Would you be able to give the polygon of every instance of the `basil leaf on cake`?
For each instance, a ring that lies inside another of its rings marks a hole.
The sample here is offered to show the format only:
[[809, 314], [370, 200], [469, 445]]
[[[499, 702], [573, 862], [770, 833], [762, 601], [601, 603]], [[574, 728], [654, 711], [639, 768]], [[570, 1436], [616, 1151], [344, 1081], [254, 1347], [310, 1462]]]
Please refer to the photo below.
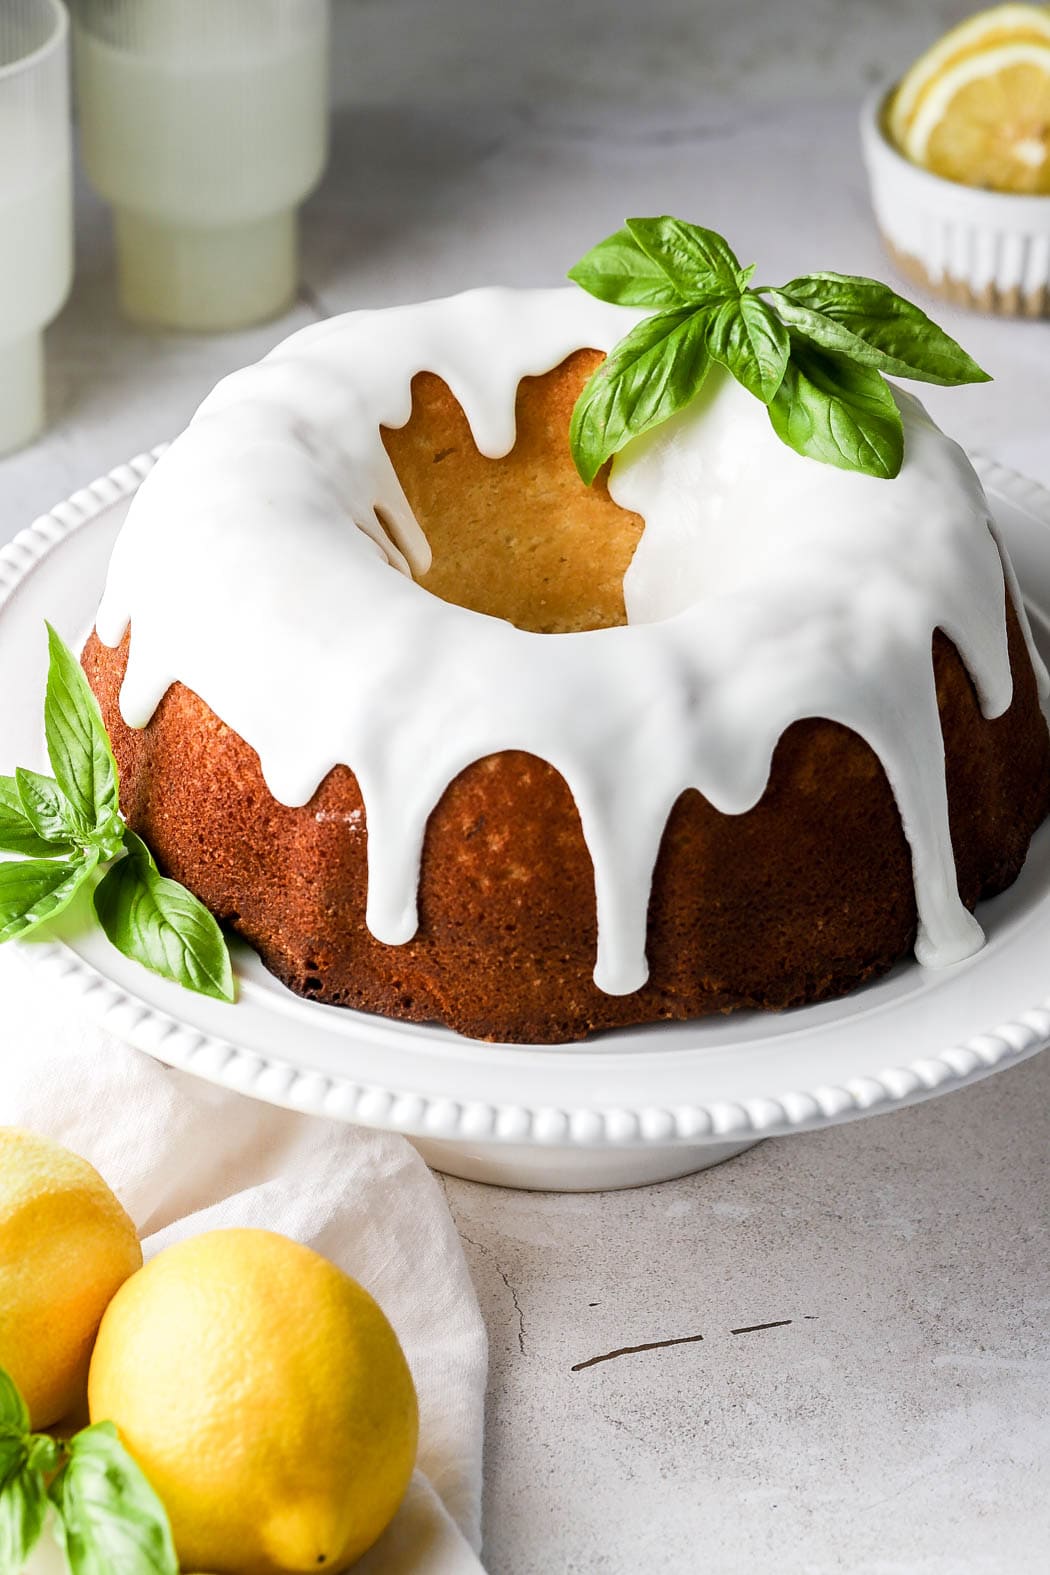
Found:
[[592, 249], [568, 275], [596, 298], [617, 304], [659, 306], [663, 312], [636, 325], [593, 374], [574, 408], [570, 439], [580, 477], [590, 484], [604, 462], [630, 442], [686, 407], [702, 390], [712, 363], [718, 362], [770, 410], [770, 420], [779, 438], [799, 453], [832, 465], [890, 479], [899, 473], [903, 456], [903, 424], [882, 373], [951, 386], [988, 379], [964, 350], [918, 308], [876, 280], [830, 273], [803, 276], [778, 289], [751, 285], [755, 266], [742, 267], [726, 241], [716, 232], [667, 217], [627, 220], [626, 227]]
[[[252, 945], [279, 980], [309, 999], [509, 1042], [568, 1042], [602, 1029], [746, 1009], [777, 1010], [843, 995], [911, 956], [930, 969], [961, 961], [983, 945], [975, 905], [1013, 881], [1050, 803], [1050, 740], [1039, 704], [1048, 682], [980, 484], [964, 453], [890, 377], [950, 384], [984, 380], [980, 367], [921, 311], [878, 282], [817, 270], [770, 288], [717, 232], [674, 219], [632, 220], [585, 256], [563, 288], [474, 290], [445, 300], [350, 314], [297, 334], [216, 388], [131, 502], [83, 660], [119, 768], [120, 804], [143, 870], [177, 883]], [[124, 932], [123, 872], [98, 887], [113, 936]]]

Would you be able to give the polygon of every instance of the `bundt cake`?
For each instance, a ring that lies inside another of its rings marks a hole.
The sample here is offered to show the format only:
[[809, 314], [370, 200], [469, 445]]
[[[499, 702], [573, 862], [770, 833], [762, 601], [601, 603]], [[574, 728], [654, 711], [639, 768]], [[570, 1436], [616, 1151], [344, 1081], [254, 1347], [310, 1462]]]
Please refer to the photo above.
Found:
[[401, 309], [358, 312], [307, 329], [219, 385], [141, 486], [115, 547], [103, 601], [82, 659], [114, 744], [125, 816], [169, 872], [251, 943], [285, 985], [316, 1001], [445, 1025], [485, 1040], [565, 1042], [605, 1028], [747, 1008], [783, 1008], [839, 995], [883, 972], [913, 949], [924, 966], [954, 964], [983, 943], [973, 906], [1013, 881], [1050, 800], [1050, 743], [1038, 699], [1047, 682], [975, 472], [910, 395], [894, 389], [905, 427], [905, 464], [893, 482], [817, 464], [778, 442], [759, 403], [717, 370], [688, 409], [629, 445], [590, 489], [577, 477], [566, 441], [570, 413], [587, 376], [641, 314], [568, 289], [484, 290]]

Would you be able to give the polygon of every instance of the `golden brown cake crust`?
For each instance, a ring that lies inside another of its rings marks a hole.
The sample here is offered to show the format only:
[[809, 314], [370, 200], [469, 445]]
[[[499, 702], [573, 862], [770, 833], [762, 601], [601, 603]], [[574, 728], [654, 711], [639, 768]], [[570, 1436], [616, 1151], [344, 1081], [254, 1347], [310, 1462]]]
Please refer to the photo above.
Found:
[[[132, 731], [120, 719], [118, 701], [127, 647], [112, 652], [91, 635], [83, 662], [114, 742], [125, 816], [155, 851], [158, 862], [257, 947], [266, 965], [291, 988], [311, 998], [411, 1020], [442, 1022], [474, 1038], [561, 1043], [602, 1029], [663, 1019], [685, 1019], [742, 1007], [783, 1008], [841, 995], [905, 957], [914, 942], [916, 916], [910, 858], [891, 790], [876, 755], [855, 733], [823, 719], [797, 722], [781, 738], [762, 802], [743, 816], [722, 815], [694, 790], [683, 795], [671, 815], [657, 864], [649, 912], [649, 984], [627, 998], [604, 995], [592, 983], [596, 938], [592, 869], [570, 792], [553, 767], [515, 751], [477, 761], [452, 782], [429, 821], [422, 864], [419, 931], [410, 943], [392, 948], [376, 941], [365, 928], [366, 823], [356, 779], [346, 767], [333, 769], [307, 807], [287, 809], [268, 794], [255, 753], [190, 690], [174, 684], [144, 731]], [[1018, 619], [1007, 607], [1015, 698], [1002, 718], [985, 720], [960, 657], [939, 632], [933, 641], [947, 757], [951, 823], [963, 900], [970, 906], [1013, 881], [1050, 800], [1050, 745]]]

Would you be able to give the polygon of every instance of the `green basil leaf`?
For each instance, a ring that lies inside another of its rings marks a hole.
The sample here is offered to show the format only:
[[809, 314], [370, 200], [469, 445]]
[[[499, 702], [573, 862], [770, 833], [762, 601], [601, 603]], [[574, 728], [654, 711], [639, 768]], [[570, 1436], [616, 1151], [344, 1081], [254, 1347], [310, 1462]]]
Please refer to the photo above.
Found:
[[43, 1475], [25, 1462], [25, 1448], [23, 1444], [23, 1465], [3, 1478], [0, 1488], [0, 1571], [18, 1575], [39, 1539], [43, 1528], [47, 1510], [47, 1492]]
[[677, 291], [662, 268], [648, 257], [625, 227], [592, 248], [568, 273], [568, 277], [593, 296], [614, 304], [660, 308], [679, 306], [683, 303]]
[[626, 221], [627, 230], [648, 257], [660, 267], [683, 298], [696, 304], [739, 294], [740, 264], [725, 240], [715, 232], [668, 216], [655, 218], [633, 218]]
[[77, 659], [48, 623], [50, 661], [45, 702], [45, 733], [52, 770], [83, 830], [91, 830], [118, 811], [117, 769], [96, 699]]
[[178, 1564], [168, 1518], [161, 1502], [142, 1471], [121, 1442], [112, 1423], [98, 1423], [79, 1432], [68, 1445], [68, 1461], [49, 1491], [59, 1513], [62, 1539], [70, 1575], [178, 1575]]
[[0, 1434], [7, 1436], [13, 1434], [28, 1435], [30, 1431], [30, 1417], [28, 1409], [13, 1379], [4, 1369], [0, 1367]]
[[43, 1529], [47, 1504], [45, 1481], [37, 1440], [31, 1435], [28, 1409], [14, 1381], [6, 1371], [0, 1368], [0, 1571], [21, 1572]]
[[100, 862], [108, 863], [119, 855], [124, 847], [128, 829], [119, 814], [113, 814], [102, 821], [95, 829], [87, 835], [86, 844], [98, 850]]
[[25, 812], [14, 776], [0, 776], [0, 850], [32, 857], [57, 857], [74, 851], [74, 844], [53, 843], [46, 840], [38, 834]]
[[98, 864], [98, 849], [88, 849], [66, 859], [9, 861], [0, 863], [0, 944], [25, 933], [61, 913]]
[[158, 866], [150, 848], [140, 836], [128, 827], [125, 831], [125, 843], [129, 856], [139, 859], [146, 864], [151, 871], [157, 872]]
[[770, 421], [781, 440], [799, 454], [845, 469], [888, 479], [898, 475], [903, 457], [903, 423], [891, 391], [877, 371], [834, 355], [795, 343], [784, 379], [769, 407]]
[[30, 770], [17, 768], [15, 778], [23, 810], [38, 835], [49, 843], [65, 843], [67, 847], [75, 844], [76, 828], [69, 803], [54, 780]]
[[707, 345], [712, 358], [725, 366], [742, 385], [767, 406], [782, 382], [788, 362], [790, 343], [787, 331], [771, 310], [756, 296], [746, 294], [735, 300], [726, 300], [715, 312], [710, 323]]
[[31, 1468], [47, 1476], [54, 1472], [64, 1456], [64, 1446], [53, 1438], [45, 1434], [33, 1434], [29, 1442], [28, 1463]]
[[95, 912], [110, 942], [127, 957], [190, 990], [224, 1001], [234, 1000], [232, 968], [226, 942], [214, 917], [184, 886], [160, 874], [141, 840], [130, 832], [126, 835], [129, 854], [113, 865], [94, 890]]
[[46, 1483], [41, 1473], [27, 1466], [9, 1477], [0, 1490], [0, 1571], [21, 1572], [43, 1531], [48, 1505]]
[[[12, 1432], [0, 1432], [0, 1493], [8, 1482], [22, 1471], [28, 1459], [28, 1434]], [[4, 1567], [0, 1563], [0, 1571]]]
[[692, 400], [701, 387], [711, 364], [705, 343], [707, 325], [706, 314], [687, 308], [646, 318], [619, 343], [587, 382], [574, 408], [570, 425], [570, 444], [579, 475], [589, 486], [603, 463], [635, 437], [660, 424]]
[[991, 380], [963, 348], [920, 309], [880, 282], [863, 277], [819, 273], [798, 278], [769, 295], [777, 312], [792, 331], [817, 345], [889, 374], [949, 386]]

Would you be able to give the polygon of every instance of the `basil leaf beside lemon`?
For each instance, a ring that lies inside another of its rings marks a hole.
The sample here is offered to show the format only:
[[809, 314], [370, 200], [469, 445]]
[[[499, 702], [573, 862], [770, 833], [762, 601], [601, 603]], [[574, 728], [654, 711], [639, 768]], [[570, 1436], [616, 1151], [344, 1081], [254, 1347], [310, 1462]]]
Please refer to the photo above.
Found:
[[55, 1509], [55, 1532], [64, 1550], [70, 1575], [178, 1575], [178, 1564], [166, 1511], [141, 1470], [124, 1447], [110, 1422], [86, 1427], [67, 1441], [31, 1432], [29, 1412], [11, 1377], [0, 1368], [0, 1573], [18, 1575], [42, 1534], [49, 1504]]
[[71, 1575], [110, 1575], [123, 1570], [140, 1575], [176, 1575], [178, 1564], [169, 1521], [158, 1496], [118, 1438], [115, 1426], [102, 1421], [84, 1429], [69, 1442], [65, 1462], [51, 1485], [50, 1496], [57, 1510], [57, 1527]]
[[11, 1377], [0, 1368], [0, 1570], [18, 1575], [42, 1535], [49, 1505], [55, 1509], [55, 1532], [65, 1553], [69, 1575], [178, 1575], [178, 1561], [165, 1508], [116, 1434], [112, 1422], [97, 1422], [64, 1441], [30, 1431], [30, 1414]]
[[[13, 1380], [4, 1370], [0, 1368], [0, 1440], [20, 1436], [28, 1432], [30, 1425], [30, 1416], [28, 1408]], [[2, 1465], [0, 1465], [0, 1475], [2, 1475]]]
[[47, 1512], [47, 1496], [45, 1480], [41, 1472], [30, 1464], [28, 1441], [0, 1437], [0, 1570], [18, 1575], [40, 1537]]

